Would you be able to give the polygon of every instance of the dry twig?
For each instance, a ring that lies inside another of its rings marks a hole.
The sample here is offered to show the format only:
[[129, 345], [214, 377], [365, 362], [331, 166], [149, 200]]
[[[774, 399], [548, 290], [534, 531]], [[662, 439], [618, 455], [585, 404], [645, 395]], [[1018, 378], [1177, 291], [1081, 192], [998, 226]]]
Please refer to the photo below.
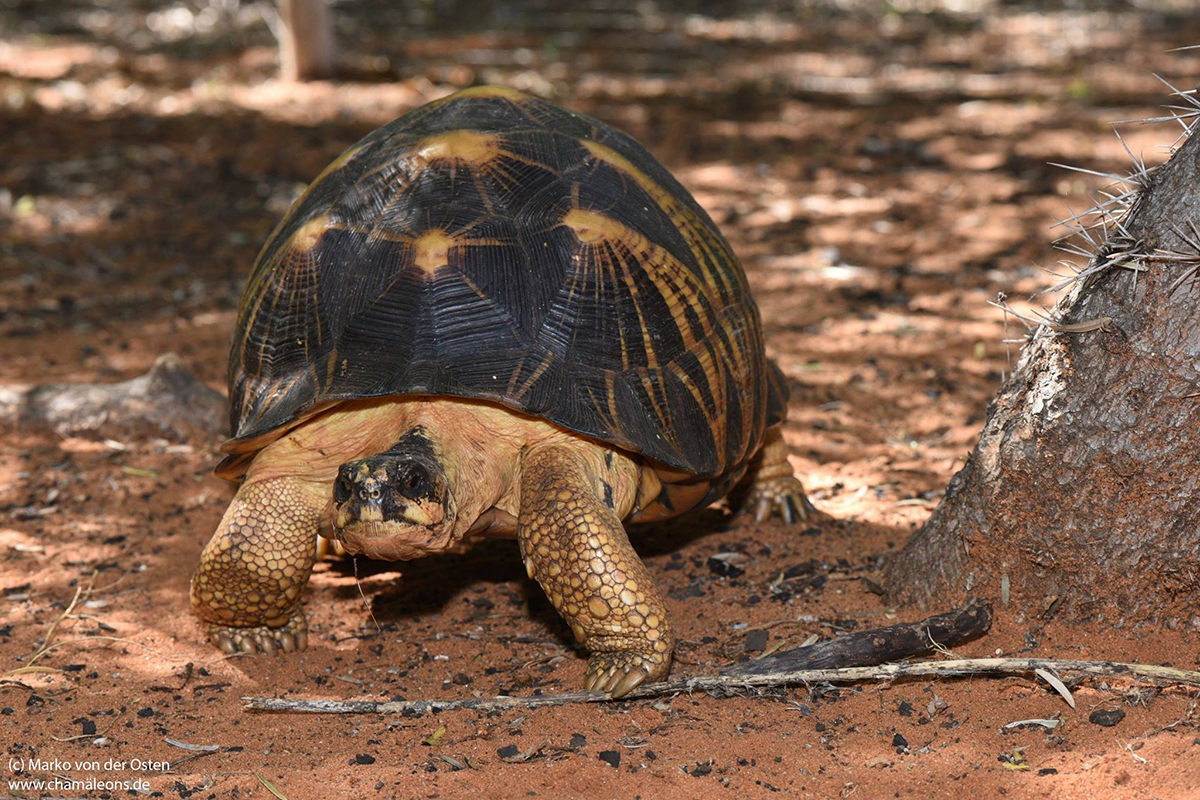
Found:
[[[1147, 664], [1032, 658], [986, 658], [885, 664], [877, 666], [803, 670], [741, 677], [725, 676], [696, 677], [641, 686], [626, 696], [621, 701], [643, 699], [699, 691], [709, 692], [718, 697], [737, 696], [763, 689], [814, 683], [841, 683], [886, 680], [926, 676], [949, 677], [1030, 674], [1040, 669], [1063, 673], [1079, 673], [1086, 677], [1113, 676], [1200, 687], [1200, 672]], [[486, 711], [612, 701], [604, 692], [574, 692], [530, 697], [501, 697], [456, 700], [374, 701], [351, 701], [260, 697], [243, 697], [246, 710], [297, 713], [359, 714], [372, 713], [418, 716], [424, 713], [460, 710]]]

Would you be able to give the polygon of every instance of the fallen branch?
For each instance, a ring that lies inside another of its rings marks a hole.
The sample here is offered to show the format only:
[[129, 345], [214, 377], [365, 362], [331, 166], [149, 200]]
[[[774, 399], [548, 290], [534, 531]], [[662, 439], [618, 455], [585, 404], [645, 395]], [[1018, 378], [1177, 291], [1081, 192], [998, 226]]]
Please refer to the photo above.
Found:
[[[842, 683], [906, 678], [923, 676], [958, 677], [977, 675], [1005, 675], [1033, 673], [1039, 669], [1052, 670], [1058, 673], [1080, 673], [1086, 676], [1118, 676], [1200, 687], [1200, 672], [1145, 664], [1034, 658], [988, 658], [884, 664], [876, 666], [802, 670], [762, 675], [696, 677], [641, 686], [622, 698], [620, 702], [698, 691], [710, 692], [717, 696], [737, 696], [741, 692], [811, 683]], [[298, 699], [267, 697], [243, 697], [246, 710], [297, 713], [363, 714], [370, 713], [420, 716], [425, 713], [459, 710], [489, 711], [520, 708], [525, 709], [581, 703], [611, 702], [608, 693], [592, 691], [525, 697], [501, 697], [454, 700], [426, 700], [381, 702]]]
[[160, 436], [179, 441], [207, 439], [226, 425], [225, 398], [195, 378], [176, 354], [168, 353], [159, 357], [147, 373], [124, 382], [83, 384], [60, 383], [35, 386], [0, 385], [0, 425], [29, 429], [49, 429], [59, 436], [83, 436], [118, 439]]
[[992, 607], [985, 599], [972, 599], [962, 608], [913, 623], [901, 624], [854, 633], [806, 647], [795, 648], [731, 666], [721, 670], [721, 676], [740, 677], [755, 675], [773, 675], [804, 670], [870, 666], [931, 653], [940, 648], [952, 646], [980, 637], [989, 631], [992, 619]]
[[[709, 690], [714, 686], [741, 688], [751, 686], [746, 679], [752, 676], [764, 676], [775, 685], [779, 676], [805, 671], [868, 666], [926, 654], [982, 636], [991, 628], [992, 608], [986, 600], [972, 599], [962, 608], [913, 623], [895, 625], [842, 636], [830, 641], [784, 651], [732, 666], [722, 671], [721, 677], [686, 679], [639, 689], [627, 697], [652, 696], [696, 689]], [[425, 710], [447, 710], [453, 708], [488, 709], [516, 706], [558, 705], [575, 702], [594, 702], [607, 699], [606, 693], [580, 693], [527, 698], [500, 698], [459, 701], [415, 701], [383, 712], [421, 713]], [[270, 705], [268, 698], [251, 700], [250, 708], [260, 710], [294, 710], [315, 711], [317, 708], [286, 708]], [[286, 703], [306, 701], [280, 701]]]

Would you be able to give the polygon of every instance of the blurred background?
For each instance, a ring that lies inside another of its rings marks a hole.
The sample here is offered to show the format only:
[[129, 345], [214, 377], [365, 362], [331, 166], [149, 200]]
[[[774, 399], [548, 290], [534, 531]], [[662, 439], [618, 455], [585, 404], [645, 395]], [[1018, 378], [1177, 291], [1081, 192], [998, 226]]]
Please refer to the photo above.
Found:
[[[1172, 50], [1200, 42], [1200, 13], [1187, 1], [1033, 3], [962, 0], [717, 2], [653, 0], [491, 2], [336, 2], [328, 9], [333, 45], [328, 78], [300, 82], [281, 75], [282, 10], [274, 2], [173, 2], [0, 0], [0, 336], [5, 341], [0, 381], [113, 380], [141, 373], [159, 353], [175, 349], [201, 378], [221, 390], [237, 295], [259, 246], [305, 184], [344, 148], [377, 126], [422, 103], [481, 82], [507, 85], [597, 116], [634, 134], [688, 186], [726, 232], [745, 265], [762, 307], [769, 348], [793, 383], [791, 441], [802, 473], [826, 509], [911, 524], [921, 521], [979, 432], [985, 406], [1016, 353], [1005, 341], [1021, 331], [986, 302], [1002, 293], [1028, 308], [1055, 302], [1038, 291], [1054, 284], [1056, 221], [1088, 206], [1105, 179], [1052, 166], [1057, 161], [1120, 176], [1132, 163], [1110, 123], [1162, 115], [1170, 83], [1189, 90], [1200, 72], [1200, 50]], [[1150, 164], [1163, 160], [1179, 126], [1133, 124], [1119, 128], [1129, 149]]]

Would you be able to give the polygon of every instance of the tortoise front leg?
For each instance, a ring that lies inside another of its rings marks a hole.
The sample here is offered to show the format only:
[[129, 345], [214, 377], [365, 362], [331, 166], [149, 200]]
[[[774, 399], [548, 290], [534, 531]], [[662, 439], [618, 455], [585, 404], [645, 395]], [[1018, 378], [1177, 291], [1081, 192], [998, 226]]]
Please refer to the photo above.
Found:
[[631, 546], [620, 519], [599, 497], [598, 480], [593, 480], [578, 453], [569, 447], [555, 446], [538, 449], [525, 457], [522, 466], [517, 538], [529, 576], [536, 579], [576, 637], [590, 653], [584, 689], [607, 691], [614, 697], [623, 696], [645, 680], [659, 680], [668, 673], [674, 640], [665, 605], [646, 567]]
[[208, 624], [209, 641], [225, 652], [291, 652], [306, 647], [308, 630], [299, 598], [316, 558], [316, 536], [326, 499], [313, 487], [293, 479], [279, 478], [242, 485], [203, 552], [191, 583], [191, 600], [194, 612]]

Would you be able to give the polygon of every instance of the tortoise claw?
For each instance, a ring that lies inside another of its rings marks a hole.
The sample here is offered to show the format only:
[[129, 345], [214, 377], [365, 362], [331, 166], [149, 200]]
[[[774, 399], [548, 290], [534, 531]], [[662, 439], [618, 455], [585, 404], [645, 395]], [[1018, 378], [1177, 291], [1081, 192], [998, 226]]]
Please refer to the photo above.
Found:
[[772, 502], [770, 498], [766, 496], [762, 496], [758, 498], [755, 508], [755, 518], [756, 522], [763, 522], [770, 516], [772, 509]]
[[784, 523], [789, 525], [808, 520], [815, 516], [817, 512], [809, 501], [799, 480], [792, 476], [782, 476], [756, 482], [750, 489], [747, 498], [747, 503], [754, 511], [756, 522], [763, 522], [777, 510]]
[[270, 655], [295, 652], [304, 649], [307, 643], [307, 623], [302, 609], [298, 609], [284, 625], [276, 627], [262, 626], [244, 628], [222, 625], [214, 623], [208, 625], [208, 637], [210, 642], [227, 655], [264, 653]]
[[627, 650], [623, 651], [593, 653], [590, 659], [584, 682], [584, 691], [598, 691], [607, 692], [614, 699], [622, 697], [649, 679], [657, 680], [665, 676], [669, 666], [669, 657], [654, 651], [647, 652]]
[[346, 552], [342, 543], [325, 535], [318, 535], [316, 542], [316, 561], [338, 558], [345, 556]]

